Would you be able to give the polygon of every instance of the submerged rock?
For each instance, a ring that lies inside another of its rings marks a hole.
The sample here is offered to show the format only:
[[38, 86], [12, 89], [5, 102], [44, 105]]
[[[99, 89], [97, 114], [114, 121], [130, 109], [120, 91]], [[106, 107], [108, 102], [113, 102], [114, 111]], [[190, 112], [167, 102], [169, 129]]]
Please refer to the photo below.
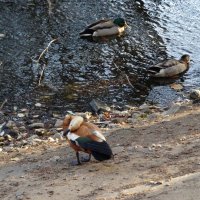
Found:
[[194, 89], [192, 90], [191, 90], [190, 94], [190, 98], [196, 100], [200, 100], [200, 89]]
[[154, 104], [156, 104], [161, 107], [163, 107], [170, 106], [171, 103], [178, 101], [184, 100], [183, 94], [179, 93], [176, 91], [172, 89], [168, 86], [155, 86], [150, 92], [146, 99], [146, 101], [150, 102]]

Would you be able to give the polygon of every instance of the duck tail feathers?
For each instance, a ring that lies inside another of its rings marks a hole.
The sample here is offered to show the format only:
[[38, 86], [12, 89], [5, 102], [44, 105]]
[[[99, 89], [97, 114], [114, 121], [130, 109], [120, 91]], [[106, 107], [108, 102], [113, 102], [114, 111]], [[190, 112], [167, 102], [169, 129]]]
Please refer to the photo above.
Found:
[[101, 161], [106, 160], [112, 158], [113, 154], [111, 149], [107, 142], [106, 141], [100, 142], [92, 141], [88, 141], [90, 142], [79, 143], [80, 146], [84, 149], [92, 150], [91, 151], [92, 154], [96, 160]]
[[80, 37], [89, 37], [93, 35], [94, 31], [95, 30], [89, 29], [85, 29], [85, 30], [79, 33]]

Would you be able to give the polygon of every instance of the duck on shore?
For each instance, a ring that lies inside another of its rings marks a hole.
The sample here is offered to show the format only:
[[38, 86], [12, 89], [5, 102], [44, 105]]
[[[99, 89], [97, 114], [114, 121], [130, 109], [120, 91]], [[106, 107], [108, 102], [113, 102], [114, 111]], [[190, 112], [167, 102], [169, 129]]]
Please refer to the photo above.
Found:
[[158, 65], [151, 66], [147, 71], [150, 77], [161, 78], [169, 78], [178, 76], [183, 74], [189, 69], [190, 57], [190, 56], [186, 54], [182, 56], [181, 57], [179, 60], [173, 59], [166, 60], [162, 62], [157, 64]]
[[89, 158], [84, 162], [90, 161], [91, 157], [92, 154], [94, 158], [99, 161], [107, 160], [113, 157], [113, 155], [112, 151], [101, 131], [97, 126], [93, 124], [88, 122], [84, 122], [84, 119], [80, 116], [66, 115], [63, 122], [63, 130], [64, 132], [62, 136], [67, 137], [70, 147], [74, 149], [76, 153], [77, 160], [77, 164], [80, 165], [81, 163], [79, 156], [79, 152], [81, 151], [89, 154]]
[[124, 32], [126, 27], [128, 26], [126, 22], [123, 18], [117, 18], [113, 20], [109, 19], [103, 19], [93, 23], [86, 27], [86, 29], [80, 33], [80, 37], [100, 37], [116, 35], [121, 34]]

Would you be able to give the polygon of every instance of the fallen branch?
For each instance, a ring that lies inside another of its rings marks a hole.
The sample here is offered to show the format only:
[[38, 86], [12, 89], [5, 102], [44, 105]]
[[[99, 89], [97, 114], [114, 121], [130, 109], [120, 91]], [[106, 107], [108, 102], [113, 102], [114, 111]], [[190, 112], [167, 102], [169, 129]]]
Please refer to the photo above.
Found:
[[52, 4], [51, 0], [47, 0], [48, 4], [48, 10], [50, 16], [52, 13]]
[[44, 54], [47, 50], [48, 51], [49, 48], [52, 43], [58, 40], [58, 38], [54, 39], [53, 40], [49, 42], [48, 46], [43, 50], [38, 59], [36, 62], [38, 62], [38, 64], [41, 58]]
[[125, 76], [129, 84], [133, 89], [134, 87], [130, 81], [128, 76], [125, 74]]
[[134, 87], [133, 85], [130, 81], [128, 75], [124, 72], [114, 63], [113, 63], [116, 68], [121, 72], [123, 72], [129, 84], [133, 89]]
[[45, 63], [42, 67], [42, 68], [39, 79], [38, 84], [39, 87], [41, 84], [42, 78], [44, 74], [44, 71], [46, 66]]
[[[47, 52], [49, 48], [52, 43], [58, 40], [58, 38], [57, 38], [55, 39], [54, 39], [48, 43], [47, 47], [44, 49], [37, 60], [33, 60], [32, 58], [32, 60], [37, 63], [38, 68], [39, 66], [39, 62], [42, 57], [45, 53], [46, 52]], [[42, 78], [44, 74], [44, 72], [46, 65], [43, 65], [42, 68], [39, 79], [38, 85], [40, 86], [41, 84]]]
[[6, 98], [1, 105], [0, 108], [1, 111], [2, 109], [5, 104], [5, 102], [6, 104], [8, 100]]

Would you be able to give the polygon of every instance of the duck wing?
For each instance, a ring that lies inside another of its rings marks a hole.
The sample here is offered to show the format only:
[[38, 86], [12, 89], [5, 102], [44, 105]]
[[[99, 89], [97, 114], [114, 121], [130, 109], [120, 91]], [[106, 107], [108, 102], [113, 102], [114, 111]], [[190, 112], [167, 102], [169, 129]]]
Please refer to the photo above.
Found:
[[148, 73], [154, 75], [158, 73], [163, 69], [166, 69], [177, 65], [181, 63], [179, 61], [174, 59], [171, 59], [163, 62], [162, 62], [150, 67], [148, 70]]
[[105, 19], [101, 20], [100, 20], [86, 27], [87, 28], [78, 34], [82, 37], [85, 37], [92, 36], [95, 31], [99, 30], [108, 29], [114, 27], [113, 21], [112, 20]]
[[170, 67], [163, 69], [159, 70], [161, 71], [154, 76], [161, 77], [171, 77], [182, 74], [183, 73], [187, 71], [188, 69], [187, 65], [183, 64], [185, 63], [180, 63], [179, 61], [179, 63]]
[[86, 29], [90, 29], [95, 30], [99, 29], [112, 27], [113, 25], [112, 21], [108, 19], [103, 19], [101, 20], [100, 20], [91, 24], [90, 25], [86, 27]]
[[113, 154], [111, 149], [107, 142], [106, 141], [100, 142], [94, 141], [89, 138], [84, 138], [80, 137], [76, 139], [76, 143], [82, 148], [86, 150], [90, 150], [92, 155], [93, 155], [95, 159], [101, 161], [106, 160], [111, 158]]
[[167, 60], [163, 62], [157, 64], [149, 68], [149, 69], [154, 68], [162, 69], [165, 68], [171, 67], [180, 63], [179, 61], [174, 59], [169, 59], [171, 60]]

